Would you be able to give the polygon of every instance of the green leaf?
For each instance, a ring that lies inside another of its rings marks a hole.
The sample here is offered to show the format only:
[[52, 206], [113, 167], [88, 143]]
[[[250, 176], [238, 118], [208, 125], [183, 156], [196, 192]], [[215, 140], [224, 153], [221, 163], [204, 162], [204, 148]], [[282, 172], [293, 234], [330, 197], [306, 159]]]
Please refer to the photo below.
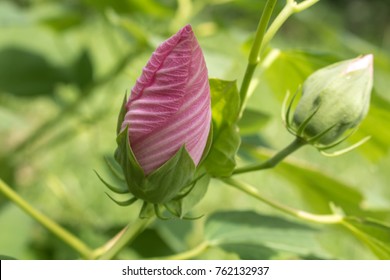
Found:
[[72, 69], [72, 75], [74, 83], [78, 86], [81, 90], [90, 85], [93, 81], [93, 67], [91, 59], [89, 52], [86, 49], [81, 52], [79, 56], [74, 63]]
[[[326, 172], [322, 169], [316, 167], [309, 163], [295, 161], [288, 159], [279, 164], [273, 171], [281, 175], [289, 181], [296, 189], [300, 193], [304, 203], [309, 207], [311, 211], [319, 213], [327, 214], [331, 211], [330, 206], [331, 202], [337, 206], [342, 208], [347, 214], [351, 213], [356, 214], [363, 214], [364, 212], [360, 207], [363, 200], [362, 194], [351, 186], [338, 179], [334, 176]], [[246, 150], [255, 160], [260, 161], [274, 153], [266, 149], [254, 148], [246, 145]]]
[[365, 157], [373, 161], [377, 161], [384, 157], [387, 153], [389, 149], [390, 130], [388, 128], [388, 121], [390, 118], [390, 102], [378, 94], [374, 88], [371, 98], [371, 102], [369, 112], [367, 116], [363, 121], [359, 128], [349, 139], [351, 143], [356, 142], [367, 136], [371, 136], [370, 140], [368, 141], [357, 150], [361, 151], [365, 156]]
[[320, 169], [314, 167], [292, 164], [283, 164], [276, 170], [286, 178], [295, 184], [305, 198], [305, 201], [315, 210], [324, 213], [330, 213], [329, 204], [330, 202], [341, 208], [345, 211], [351, 213], [361, 213], [363, 212], [360, 206], [363, 200], [363, 195], [357, 190]]
[[[243, 258], [250, 258], [257, 259], [266, 257], [268, 258], [275, 252], [286, 252], [295, 254], [302, 257], [309, 255], [319, 257], [326, 257], [324, 253], [315, 240], [316, 236], [317, 230], [302, 224], [292, 222], [276, 216], [263, 215], [250, 211], [230, 211], [215, 213], [209, 217], [206, 223], [205, 230], [206, 240], [212, 244], [220, 247], [228, 251], [235, 252]], [[253, 248], [259, 248], [257, 252]]]
[[296, 51], [281, 51], [277, 50], [277, 55], [271, 64], [265, 70], [265, 75], [266, 81], [272, 91], [277, 97], [277, 98], [282, 101], [287, 91], [295, 92], [297, 89], [311, 73], [320, 68], [340, 60], [334, 56], [327, 53]]
[[82, 14], [78, 12], [68, 10], [70, 11], [63, 11], [53, 16], [49, 16], [42, 19], [39, 22], [51, 28], [55, 31], [60, 32], [73, 28], [77, 27], [83, 22], [84, 18]]
[[53, 65], [44, 57], [37, 53], [19, 48], [9, 47], [0, 50], [0, 92], [4, 91], [17, 96], [25, 96], [34, 97], [44, 95], [52, 95], [54, 92], [57, 84], [69, 82], [64, 70]]
[[[132, 243], [131, 247], [140, 255], [142, 259], [147, 258], [154, 258], [157, 256], [161, 256], [170, 255], [174, 253], [170, 247], [170, 245], [162, 238], [157, 230], [148, 228], [142, 232], [135, 239]], [[164, 222], [169, 222], [167, 221], [161, 221]]]
[[249, 135], [258, 133], [268, 122], [271, 118], [271, 116], [262, 112], [251, 109], [246, 109], [238, 123], [241, 135]]
[[188, 249], [188, 240], [192, 233], [193, 235], [193, 229], [194, 225], [193, 221], [176, 219], [165, 220], [167, 221], [160, 220], [156, 220], [153, 226], [159, 234], [164, 241], [176, 252], [182, 252]]
[[224, 177], [230, 176], [236, 165], [235, 156], [239, 147], [241, 139], [239, 134], [238, 127], [235, 125], [230, 126], [226, 125], [221, 128], [218, 132], [218, 135], [213, 142], [211, 149], [208, 156], [205, 161], [205, 166], [209, 174], [216, 177]]
[[208, 156], [205, 161], [205, 166], [208, 172], [213, 176], [217, 177], [230, 176], [236, 164], [235, 157], [240, 144], [240, 137], [237, 123], [239, 111], [239, 95], [236, 83], [235, 81], [226, 81], [215, 79], [210, 79], [211, 98], [213, 122], [213, 142]]
[[16, 258], [9, 256], [5, 255], [1, 255], [0, 253], [0, 260], [18, 260]]
[[239, 112], [239, 104], [240, 106], [239, 94], [236, 83], [236, 81], [228, 81], [217, 79], [209, 79], [211, 94], [211, 98], [213, 118], [215, 129], [217, 129], [225, 123], [232, 124], [236, 123]]
[[246, 243], [240, 244], [242, 243], [238, 244], [225, 244], [221, 247], [227, 252], [232, 252], [236, 254], [241, 258], [239, 259], [248, 260], [264, 260], [271, 259], [277, 255], [279, 251], [271, 249], [268, 247], [256, 244], [250, 244], [252, 243], [244, 244]]
[[348, 217], [343, 220], [343, 225], [348, 229], [360, 240], [369, 247], [374, 254], [380, 259], [386, 260], [390, 260], [390, 226], [378, 221], [370, 219], [360, 219], [352, 217]]

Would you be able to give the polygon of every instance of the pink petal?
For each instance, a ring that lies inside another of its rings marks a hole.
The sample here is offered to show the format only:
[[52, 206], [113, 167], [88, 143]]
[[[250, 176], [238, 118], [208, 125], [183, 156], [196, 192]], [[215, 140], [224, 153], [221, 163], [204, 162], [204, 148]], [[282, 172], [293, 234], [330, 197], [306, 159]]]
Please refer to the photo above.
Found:
[[144, 69], [142, 74], [131, 91], [131, 95], [126, 105], [127, 112], [122, 127], [129, 126], [129, 137], [132, 149], [139, 163], [144, 170], [145, 174], [149, 174], [168, 160], [185, 144], [187, 150], [197, 166], [203, 153], [207, 140], [210, 127], [211, 114], [210, 103], [210, 93], [207, 70], [203, 54], [190, 25], [187, 25], [176, 34], [161, 44], [155, 51]]
[[372, 77], [373, 73], [373, 56], [372, 54], [368, 54], [368, 55], [363, 56], [356, 59], [351, 62], [345, 71], [346, 75], [347, 74], [354, 71], [366, 69], [369, 69], [370, 74]]

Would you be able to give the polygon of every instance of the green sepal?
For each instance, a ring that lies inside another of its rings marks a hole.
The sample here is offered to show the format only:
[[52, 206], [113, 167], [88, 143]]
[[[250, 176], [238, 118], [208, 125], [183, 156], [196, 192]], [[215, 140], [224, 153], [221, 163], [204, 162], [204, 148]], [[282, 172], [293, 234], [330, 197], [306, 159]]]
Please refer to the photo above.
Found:
[[196, 220], [201, 218], [204, 217], [204, 214], [203, 214], [199, 216], [190, 216], [184, 215], [180, 216], [180, 213], [177, 212], [176, 209], [172, 208], [172, 205], [170, 204], [164, 204], [165, 208], [173, 217], [177, 217], [184, 220]]
[[120, 112], [118, 116], [117, 127], [117, 132], [116, 130], [117, 135], [121, 132], [121, 128], [124, 118], [126, 114], [126, 108], [127, 98], [127, 94], [125, 94], [122, 104]]
[[156, 170], [146, 176], [136, 159], [129, 143], [128, 128], [126, 127], [117, 137], [118, 148], [115, 154], [115, 158], [122, 167], [123, 171], [129, 191], [136, 197], [152, 204], [163, 204], [173, 199], [184, 188], [190, 184], [194, 176], [196, 168], [194, 162], [184, 146], [183, 145], [175, 155]]
[[186, 218], [186, 214], [203, 198], [207, 191], [209, 183], [211, 178], [209, 174], [205, 173], [204, 168], [200, 168], [202, 169], [197, 170], [197, 174], [202, 174], [194, 177], [196, 178], [187, 188], [183, 189], [184, 192], [179, 194], [179, 195], [169, 202], [165, 204], [166, 208], [175, 216], [179, 218]]
[[129, 191], [136, 197], [144, 200], [142, 191], [144, 183], [145, 175], [141, 167], [137, 161], [130, 147], [128, 133], [128, 127], [122, 130], [117, 137], [117, 142], [118, 146], [115, 152], [115, 158], [117, 162], [121, 165], [123, 172]]
[[159, 204], [153, 204], [155, 214], [157, 217], [158, 218], [162, 220], [169, 220], [171, 217], [164, 216], [164, 215], [161, 210]]
[[[145, 213], [154, 210], [158, 215], [160, 207], [174, 200], [180, 204], [178, 215], [181, 217], [193, 207], [205, 194], [210, 177], [204, 178], [194, 176], [196, 171], [201, 169], [200, 166], [207, 157], [212, 145], [213, 137], [213, 124], [210, 125], [210, 130], [206, 145], [198, 169], [195, 165], [184, 145], [177, 151], [175, 155], [156, 170], [146, 176], [142, 168], [138, 162], [131, 148], [128, 132], [128, 127], [121, 130], [126, 112], [126, 108], [127, 96], [125, 95], [118, 118], [117, 131], [117, 149], [115, 153], [115, 159], [122, 169], [125, 181], [129, 192], [137, 198], [144, 201], [144, 205], [140, 213], [140, 217], [146, 216]], [[186, 198], [190, 193], [194, 194], [190, 197]], [[199, 187], [194, 193], [192, 190]]]
[[109, 183], [100, 176], [96, 170], [94, 170], [95, 173], [98, 177], [101, 182], [109, 189], [114, 192], [118, 194], [124, 194], [129, 193], [129, 191], [128, 189], [114, 186]]
[[105, 161], [108, 167], [111, 172], [116, 178], [122, 182], [126, 181], [123, 175], [123, 171], [121, 167], [114, 159], [107, 157], [105, 157]]
[[150, 218], [154, 216], [155, 214], [153, 204], [151, 204], [147, 202], [144, 201], [143, 205], [142, 206], [139, 214], [139, 218], [141, 219]]
[[118, 205], [121, 206], [127, 206], [131, 205], [138, 200], [136, 197], [132, 197], [124, 201], [119, 201], [115, 199], [110, 195], [107, 193], [105, 194], [114, 202]]
[[189, 185], [193, 179], [196, 168], [194, 162], [184, 146], [182, 146], [176, 154], [159, 168], [146, 177], [144, 188], [145, 200], [154, 203], [160, 203], [162, 204], [170, 201], [180, 193], [182, 189]]

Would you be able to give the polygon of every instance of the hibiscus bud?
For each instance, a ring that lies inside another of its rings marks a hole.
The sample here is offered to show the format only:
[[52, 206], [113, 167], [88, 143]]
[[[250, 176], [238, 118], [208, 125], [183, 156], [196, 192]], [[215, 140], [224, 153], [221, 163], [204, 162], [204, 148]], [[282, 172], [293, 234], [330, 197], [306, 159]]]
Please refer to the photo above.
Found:
[[373, 84], [373, 55], [371, 54], [352, 59], [343, 61], [318, 70], [308, 77], [303, 85], [302, 92], [302, 96], [298, 103], [294, 113], [291, 128], [297, 136], [318, 147], [328, 147], [339, 141], [347, 130], [352, 129], [358, 126], [366, 115], [368, 111], [371, 91]]
[[169, 159], [184, 145], [196, 165], [199, 163], [208, 138], [211, 117], [210, 100], [210, 91], [206, 66], [202, 52], [190, 25], [187, 25], [176, 34], [159, 46], [153, 54], [131, 92], [131, 95], [126, 105], [126, 114], [122, 125], [122, 129], [128, 126], [130, 144], [136, 158], [146, 175], [155, 170]]
[[129, 99], [124, 104], [118, 122], [118, 148], [116, 152], [116, 159], [121, 164], [130, 192], [136, 197], [155, 204], [164, 203], [172, 199], [192, 181], [195, 172], [195, 168], [199, 163], [205, 150], [209, 135], [211, 118], [210, 90], [208, 80], [208, 74], [202, 51], [190, 25], [187, 25], [157, 48], [148, 62], [132, 90]]

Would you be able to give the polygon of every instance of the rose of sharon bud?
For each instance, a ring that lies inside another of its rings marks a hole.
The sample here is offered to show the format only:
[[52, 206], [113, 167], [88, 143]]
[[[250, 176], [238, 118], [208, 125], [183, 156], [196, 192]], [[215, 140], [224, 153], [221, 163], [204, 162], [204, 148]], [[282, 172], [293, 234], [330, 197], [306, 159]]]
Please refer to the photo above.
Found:
[[359, 58], [344, 61], [334, 64], [316, 71], [304, 82], [302, 90], [302, 96], [295, 110], [293, 117], [292, 124], [298, 132], [300, 137], [312, 144], [320, 146], [328, 146], [340, 140], [343, 133], [352, 128], [357, 127], [366, 115], [368, 111], [370, 99], [370, 95], [373, 84], [373, 54], [357, 57]]
[[118, 121], [118, 148], [116, 152], [116, 159], [122, 166], [130, 192], [136, 197], [152, 203], [164, 203], [170, 200], [192, 181], [195, 170], [201, 159], [205, 149], [210, 129], [211, 115], [210, 92], [207, 69], [202, 51], [190, 25], [187, 25], [157, 48], [148, 62], [132, 90], [129, 99], [124, 105]]

